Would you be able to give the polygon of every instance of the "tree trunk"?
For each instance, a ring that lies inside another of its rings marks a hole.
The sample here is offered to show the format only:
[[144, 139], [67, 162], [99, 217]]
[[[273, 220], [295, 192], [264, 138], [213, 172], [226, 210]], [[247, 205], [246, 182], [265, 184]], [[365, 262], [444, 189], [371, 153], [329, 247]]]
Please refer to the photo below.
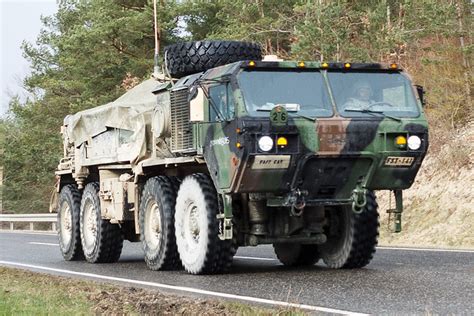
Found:
[[470, 63], [468, 57], [466, 53], [465, 37], [464, 24], [463, 20], [465, 11], [464, 6], [463, 0], [458, 0], [456, 4], [457, 15], [459, 36], [460, 46], [463, 63], [464, 73], [465, 89], [467, 108], [471, 109], [472, 101], [471, 93], [470, 74]]

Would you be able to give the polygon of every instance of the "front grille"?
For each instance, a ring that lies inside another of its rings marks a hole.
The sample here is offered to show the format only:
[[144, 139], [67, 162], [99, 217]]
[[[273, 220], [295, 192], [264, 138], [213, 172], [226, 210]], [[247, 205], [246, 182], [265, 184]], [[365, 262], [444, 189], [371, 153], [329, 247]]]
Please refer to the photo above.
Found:
[[189, 104], [188, 99], [188, 90], [186, 89], [175, 90], [170, 92], [171, 112], [171, 150], [174, 152], [187, 152], [193, 150], [192, 127], [190, 121]]
[[371, 160], [367, 158], [359, 157], [348, 157], [338, 156], [330, 158], [316, 157], [306, 161], [299, 175], [299, 188], [308, 192], [308, 199], [314, 199], [349, 198], [353, 190], [359, 181], [369, 175]]
[[333, 198], [336, 192], [336, 187], [334, 186], [320, 186], [318, 190], [316, 196], [317, 198], [322, 199], [329, 199]]

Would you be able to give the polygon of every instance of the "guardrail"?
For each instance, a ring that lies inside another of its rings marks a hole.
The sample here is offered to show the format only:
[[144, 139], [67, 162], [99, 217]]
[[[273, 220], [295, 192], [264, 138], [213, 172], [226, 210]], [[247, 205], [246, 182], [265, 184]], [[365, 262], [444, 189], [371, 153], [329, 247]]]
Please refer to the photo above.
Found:
[[57, 214], [55, 213], [49, 213], [45, 214], [0, 214], [0, 223], [4, 222], [9, 223], [10, 230], [15, 230], [15, 225], [13, 224], [20, 222], [25, 223], [29, 223], [29, 230], [32, 231], [34, 230], [34, 223], [38, 223], [42, 222], [51, 223], [51, 230], [56, 232], [56, 228]]

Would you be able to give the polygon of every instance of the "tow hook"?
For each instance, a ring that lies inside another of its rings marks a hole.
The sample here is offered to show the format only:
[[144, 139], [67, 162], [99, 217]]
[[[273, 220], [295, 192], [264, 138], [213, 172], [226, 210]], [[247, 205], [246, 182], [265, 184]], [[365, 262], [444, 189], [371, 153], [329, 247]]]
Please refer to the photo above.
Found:
[[302, 191], [298, 189], [297, 189], [292, 192], [292, 193], [289, 199], [290, 204], [291, 202], [291, 207], [290, 212], [291, 216], [301, 216], [303, 213], [304, 207], [306, 206], [305, 197], [308, 193], [307, 191]]
[[367, 203], [367, 189], [359, 185], [352, 191], [352, 198], [351, 196], [352, 202], [352, 211], [356, 214], [361, 214], [363, 211]]

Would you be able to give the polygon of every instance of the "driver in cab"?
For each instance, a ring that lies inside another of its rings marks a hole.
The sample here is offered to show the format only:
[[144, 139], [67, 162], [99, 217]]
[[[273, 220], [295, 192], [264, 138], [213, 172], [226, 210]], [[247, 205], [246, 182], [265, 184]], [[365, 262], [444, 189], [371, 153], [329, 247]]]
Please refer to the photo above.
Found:
[[350, 97], [344, 105], [344, 108], [359, 109], [367, 109], [377, 102], [372, 99], [373, 94], [372, 89], [370, 85], [367, 81], [359, 81], [354, 84], [353, 89], [352, 97]]

